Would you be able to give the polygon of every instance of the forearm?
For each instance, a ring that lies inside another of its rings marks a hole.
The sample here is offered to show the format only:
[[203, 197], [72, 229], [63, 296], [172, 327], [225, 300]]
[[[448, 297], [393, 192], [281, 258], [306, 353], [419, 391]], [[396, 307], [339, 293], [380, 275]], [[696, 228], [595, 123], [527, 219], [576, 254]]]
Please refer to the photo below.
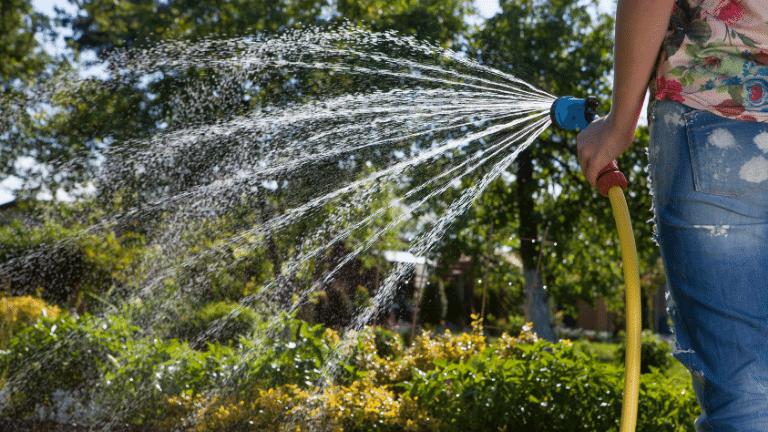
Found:
[[612, 120], [618, 130], [634, 130], [644, 99], [648, 83], [660, 48], [668, 26], [674, 0], [619, 0], [617, 5], [615, 35], [614, 62], [614, 79], [611, 114]]

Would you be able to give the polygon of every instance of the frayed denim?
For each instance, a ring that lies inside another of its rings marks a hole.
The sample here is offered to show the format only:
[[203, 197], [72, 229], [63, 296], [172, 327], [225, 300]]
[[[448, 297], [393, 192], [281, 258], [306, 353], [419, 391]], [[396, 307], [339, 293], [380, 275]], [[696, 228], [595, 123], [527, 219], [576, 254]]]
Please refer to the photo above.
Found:
[[696, 431], [768, 431], [768, 124], [727, 119], [703, 110], [695, 110], [673, 101], [656, 102], [650, 117], [649, 172], [653, 196], [655, 231], [666, 273], [668, 309], [674, 325], [675, 341], [674, 356], [689, 369], [702, 414], [695, 422]]

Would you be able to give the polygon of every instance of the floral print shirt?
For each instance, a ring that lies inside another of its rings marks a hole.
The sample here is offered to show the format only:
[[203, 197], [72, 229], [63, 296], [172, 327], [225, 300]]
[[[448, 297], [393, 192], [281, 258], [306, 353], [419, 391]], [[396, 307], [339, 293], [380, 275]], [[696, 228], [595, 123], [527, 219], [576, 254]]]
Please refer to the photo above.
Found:
[[673, 9], [666, 37], [663, 43], [654, 75], [649, 85], [651, 99], [650, 110], [656, 100], [674, 100], [694, 108], [707, 110], [724, 117], [751, 121], [768, 122], [768, 2], [753, 0], [677, 0]]

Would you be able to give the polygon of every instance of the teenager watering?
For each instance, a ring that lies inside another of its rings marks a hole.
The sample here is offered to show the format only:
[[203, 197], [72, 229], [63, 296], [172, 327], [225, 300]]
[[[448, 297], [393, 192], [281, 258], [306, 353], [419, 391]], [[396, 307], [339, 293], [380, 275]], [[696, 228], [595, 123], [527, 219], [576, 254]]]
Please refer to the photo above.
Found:
[[598, 171], [630, 146], [647, 86], [650, 81], [649, 125], [650, 129], [649, 157], [656, 229], [667, 278], [669, 308], [675, 327], [675, 357], [688, 367], [703, 414], [695, 421], [696, 431], [768, 431], [768, 122], [768, 2], [751, 0], [619, 0], [617, 5], [613, 99], [610, 114], [594, 122], [578, 135], [579, 163], [588, 181], [594, 186]]

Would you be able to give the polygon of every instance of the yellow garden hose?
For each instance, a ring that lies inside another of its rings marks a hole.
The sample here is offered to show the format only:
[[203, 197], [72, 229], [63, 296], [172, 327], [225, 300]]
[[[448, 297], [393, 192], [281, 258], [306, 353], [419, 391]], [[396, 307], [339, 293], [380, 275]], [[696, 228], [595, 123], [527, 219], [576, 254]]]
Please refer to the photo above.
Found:
[[634, 432], [636, 427], [638, 408], [638, 403], [641, 357], [641, 299], [637, 253], [627, 205], [621, 186], [612, 186], [608, 192], [618, 232], [621, 249], [625, 285], [626, 337], [625, 368], [625, 379], [620, 432]]
[[[626, 338], [625, 367], [625, 379], [620, 432], [634, 432], [636, 428], [638, 409], [639, 386], [641, 362], [641, 299], [637, 253], [627, 205], [623, 192], [627, 185], [626, 178], [619, 170], [615, 160], [601, 170], [597, 179], [597, 187], [603, 196], [609, 197], [618, 231], [622, 257], [625, 286]], [[593, 96], [581, 99], [570, 96], [556, 98], [550, 109], [551, 122], [563, 129], [579, 131], [585, 129], [596, 117], [598, 102]]]

